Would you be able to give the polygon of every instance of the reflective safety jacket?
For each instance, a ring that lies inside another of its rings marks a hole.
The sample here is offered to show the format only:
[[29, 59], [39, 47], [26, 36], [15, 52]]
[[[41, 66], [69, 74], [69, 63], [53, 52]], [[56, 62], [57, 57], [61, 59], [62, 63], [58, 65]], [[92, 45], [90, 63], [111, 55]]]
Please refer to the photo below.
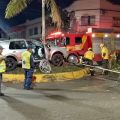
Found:
[[6, 71], [6, 64], [4, 60], [1, 60], [0, 63], [0, 73], [2, 73]]
[[109, 53], [107, 47], [103, 47], [101, 50], [102, 58], [107, 60], [108, 58], [109, 60]]
[[30, 69], [31, 67], [30, 63], [30, 59], [31, 53], [28, 51], [26, 51], [22, 53], [22, 68], [26, 69]]
[[89, 50], [84, 54], [84, 57], [90, 60], [93, 60], [94, 56], [94, 52]]

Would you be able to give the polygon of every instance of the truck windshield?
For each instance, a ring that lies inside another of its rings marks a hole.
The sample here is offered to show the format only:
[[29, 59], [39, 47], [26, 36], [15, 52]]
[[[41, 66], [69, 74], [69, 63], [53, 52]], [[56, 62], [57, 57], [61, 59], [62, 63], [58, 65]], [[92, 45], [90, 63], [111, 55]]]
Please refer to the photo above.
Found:
[[59, 38], [55, 39], [49, 39], [51, 40], [47, 39], [47, 43], [51, 46], [57, 46], [61, 47], [65, 46], [65, 39], [63, 38]]
[[49, 44], [51, 46], [57, 46], [55, 39], [49, 39], [51, 40], [47, 39], [47, 44]]

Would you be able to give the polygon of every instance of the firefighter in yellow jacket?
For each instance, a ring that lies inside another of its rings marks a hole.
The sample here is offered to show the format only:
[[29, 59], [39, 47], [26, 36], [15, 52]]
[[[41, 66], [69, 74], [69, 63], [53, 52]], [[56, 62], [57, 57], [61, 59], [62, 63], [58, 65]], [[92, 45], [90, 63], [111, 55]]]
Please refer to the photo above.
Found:
[[[84, 60], [86, 63], [87, 64], [92, 66], [93, 65], [94, 51], [93, 53], [92, 48], [88, 48], [88, 52], [87, 50], [84, 55]], [[94, 76], [94, 72], [95, 73], [93, 69], [93, 67], [90, 67], [90, 70], [91, 76]]]
[[[109, 59], [109, 52], [107, 47], [102, 43], [103, 44], [100, 44], [101, 51], [102, 61], [103, 68], [108, 69]], [[106, 71], [104, 71], [104, 74], [107, 75], [109, 73]]]
[[2, 55], [3, 49], [2, 45], [1, 47], [0, 45], [0, 96], [4, 96], [5, 95], [1, 92], [1, 88], [2, 78], [2, 72], [3, 74], [6, 70], [5, 58], [6, 57]]
[[32, 89], [31, 84], [32, 86], [32, 80], [34, 68], [35, 67], [34, 64], [32, 53], [32, 46], [28, 46], [27, 50], [26, 51], [22, 53], [22, 67], [24, 70], [24, 77], [25, 75], [24, 84], [24, 89], [28, 90]]

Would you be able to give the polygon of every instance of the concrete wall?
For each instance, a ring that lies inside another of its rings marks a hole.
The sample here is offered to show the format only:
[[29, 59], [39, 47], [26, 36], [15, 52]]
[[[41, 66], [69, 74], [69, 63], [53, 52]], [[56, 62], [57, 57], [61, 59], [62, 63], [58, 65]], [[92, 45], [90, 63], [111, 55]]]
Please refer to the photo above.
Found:
[[[100, 16], [100, 27], [103, 28], [114, 28], [112, 29], [116, 32], [120, 32], [120, 23], [119, 24], [119, 25], [115, 27], [113, 23], [114, 23], [113, 17], [118, 18], [120, 18], [120, 5], [116, 5], [109, 2], [105, 0], [101, 0], [100, 4], [101, 8], [102, 10], [103, 8], [103, 12], [104, 14]], [[120, 20], [118, 21], [120, 22]]]

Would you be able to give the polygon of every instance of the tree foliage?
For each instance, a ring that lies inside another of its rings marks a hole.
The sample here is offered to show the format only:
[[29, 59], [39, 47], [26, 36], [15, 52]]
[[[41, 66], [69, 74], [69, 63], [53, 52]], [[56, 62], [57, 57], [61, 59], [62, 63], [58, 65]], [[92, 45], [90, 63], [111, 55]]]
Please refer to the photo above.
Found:
[[[7, 6], [5, 13], [5, 18], [8, 19], [9, 19], [15, 16], [20, 13], [26, 8], [28, 7], [28, 5], [34, 0], [10, 0], [10, 1]], [[57, 24], [57, 27], [60, 28], [62, 23], [61, 17], [60, 16], [60, 12], [55, 1], [56, 0], [46, 0], [45, 3], [46, 1], [46, 5], [48, 9], [50, 9], [53, 22]]]
[[116, 4], [120, 5], [120, 0], [106, 0], [114, 4]]

